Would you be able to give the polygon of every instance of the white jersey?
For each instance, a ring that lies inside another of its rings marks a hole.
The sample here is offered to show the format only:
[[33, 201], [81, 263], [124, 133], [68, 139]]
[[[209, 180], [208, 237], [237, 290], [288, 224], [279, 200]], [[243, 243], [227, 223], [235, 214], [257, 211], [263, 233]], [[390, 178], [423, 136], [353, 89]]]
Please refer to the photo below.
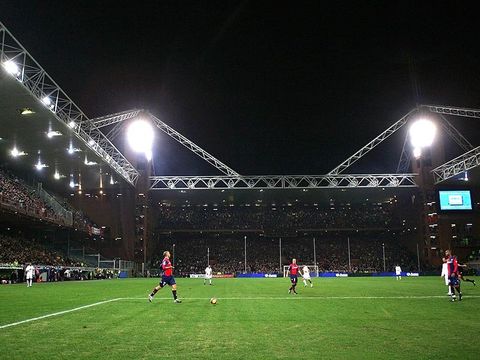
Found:
[[212, 269], [209, 265], [205, 270], [205, 278], [209, 279], [212, 278]]
[[401, 268], [400, 266], [396, 266], [395, 269], [396, 274], [397, 276], [401, 275]]
[[34, 267], [32, 265], [28, 265], [25, 269], [25, 274], [27, 279], [32, 279], [35, 271]]
[[304, 266], [302, 269], [303, 273], [303, 278], [308, 279], [310, 279], [310, 272], [308, 266]]
[[448, 263], [446, 262], [442, 264], [442, 269], [441, 276], [444, 277], [445, 281], [445, 285], [449, 285], [448, 268]]

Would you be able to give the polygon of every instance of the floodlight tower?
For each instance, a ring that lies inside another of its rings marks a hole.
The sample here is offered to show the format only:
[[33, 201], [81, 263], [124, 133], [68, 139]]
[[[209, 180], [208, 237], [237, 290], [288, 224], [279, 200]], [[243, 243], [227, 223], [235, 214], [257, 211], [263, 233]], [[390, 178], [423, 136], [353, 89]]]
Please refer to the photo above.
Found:
[[439, 134], [439, 130], [438, 120], [429, 115], [420, 112], [417, 117], [411, 120], [408, 132], [412, 154], [412, 172], [418, 173], [417, 183], [419, 186], [419, 198], [415, 200], [419, 210], [421, 219], [419, 233], [419, 242], [423, 248], [423, 257], [428, 263], [432, 264], [440, 259], [439, 252], [441, 248], [440, 240], [438, 232], [438, 221], [436, 198], [433, 175], [431, 171], [436, 165], [444, 162], [445, 156], [442, 138]]
[[142, 264], [141, 272], [145, 276], [147, 265], [147, 256], [149, 252], [149, 239], [152, 232], [149, 220], [149, 178], [152, 172], [152, 150], [154, 139], [153, 125], [140, 114], [139, 116], [130, 120], [126, 125], [125, 139], [128, 144], [126, 154], [140, 174], [135, 187], [135, 233], [133, 247], [135, 261]]

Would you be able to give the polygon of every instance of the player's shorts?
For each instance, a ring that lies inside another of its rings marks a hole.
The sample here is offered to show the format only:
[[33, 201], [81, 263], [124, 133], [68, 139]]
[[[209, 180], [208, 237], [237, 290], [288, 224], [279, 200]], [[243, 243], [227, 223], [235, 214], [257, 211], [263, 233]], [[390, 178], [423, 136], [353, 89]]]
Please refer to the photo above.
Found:
[[449, 279], [449, 285], [452, 286], [458, 286], [460, 284], [459, 280], [457, 276], [451, 276]]
[[168, 276], [163, 275], [161, 279], [160, 286], [162, 287], [166, 285], [168, 285], [172, 286], [176, 284], [175, 280], [173, 276], [174, 275]]
[[396, 276], [401, 276], [401, 272], [396, 272]]
[[298, 275], [290, 275], [290, 279], [292, 284], [297, 284], [298, 279], [297, 276]]
[[303, 277], [305, 280], [310, 280], [311, 278], [310, 274], [304, 274]]
[[205, 275], [205, 279], [212, 279], [212, 275]]

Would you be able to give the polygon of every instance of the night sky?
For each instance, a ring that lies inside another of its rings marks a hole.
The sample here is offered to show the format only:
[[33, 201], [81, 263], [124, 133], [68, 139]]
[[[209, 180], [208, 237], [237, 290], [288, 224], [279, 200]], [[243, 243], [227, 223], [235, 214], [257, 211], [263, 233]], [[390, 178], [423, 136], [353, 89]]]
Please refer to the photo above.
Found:
[[[329, 171], [390, 125], [417, 104], [439, 104], [480, 108], [480, 65], [478, 47], [478, 15], [463, 2], [447, 8], [437, 2], [377, 1], [343, 1], [340, 5], [312, 2], [234, 1], [39, 1], [1, 0], [0, 5], [0, 20], [88, 116], [95, 117], [136, 107], [147, 109], [241, 174], [322, 174]], [[155, 173], [166, 175], [212, 175], [218, 172], [164, 135], [158, 134], [155, 155]], [[404, 136], [403, 132], [353, 167], [352, 172], [391, 172], [395, 170]], [[474, 119], [460, 119], [453, 122], [474, 145], [478, 145], [480, 124]]]

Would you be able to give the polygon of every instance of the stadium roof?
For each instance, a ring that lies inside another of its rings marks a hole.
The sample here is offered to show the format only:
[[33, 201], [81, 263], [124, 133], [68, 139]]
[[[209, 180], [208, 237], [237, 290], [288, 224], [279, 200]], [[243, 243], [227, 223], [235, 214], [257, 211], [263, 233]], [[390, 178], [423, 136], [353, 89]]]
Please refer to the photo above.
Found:
[[[79, 173], [82, 189], [99, 189], [100, 181], [100, 171], [103, 173], [102, 186], [107, 189], [117, 185], [110, 185], [110, 176], [111, 172], [108, 166], [102, 165], [102, 161], [88, 147], [73, 136], [71, 128], [57, 120], [47, 106], [36, 99], [13, 77], [4, 71], [0, 71], [0, 159], [6, 166], [24, 174], [26, 178], [33, 178], [45, 183], [57, 192], [64, 193], [72, 190], [69, 186], [72, 174], [75, 184], [79, 184]], [[20, 152], [26, 152], [25, 156], [11, 157], [11, 150], [15, 147]], [[48, 167], [38, 170], [34, 167], [40, 161]], [[56, 180], [53, 178], [56, 171], [62, 177]], [[120, 176], [113, 176], [114, 182], [119, 182]], [[30, 114], [21, 114], [26, 110], [31, 110]], [[70, 148], [74, 150], [72, 154], [68, 153]]]

